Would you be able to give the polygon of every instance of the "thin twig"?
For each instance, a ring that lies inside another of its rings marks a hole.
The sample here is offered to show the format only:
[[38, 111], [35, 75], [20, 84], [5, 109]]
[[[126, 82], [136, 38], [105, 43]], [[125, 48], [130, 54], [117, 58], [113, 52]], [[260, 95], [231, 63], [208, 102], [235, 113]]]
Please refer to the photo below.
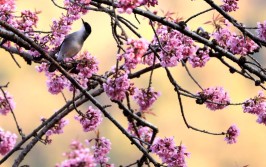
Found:
[[[25, 136], [25, 135], [22, 130], [22, 129], [19, 125], [16, 117], [14, 112], [8, 99], [4, 90], [3, 91], [3, 86], [1, 87], [0, 88], [0, 89], [6, 101], [11, 112], [16, 125], [17, 129], [19, 133], [22, 138], [22, 140]], [[5, 86], [6, 88], [9, 84], [8, 82]]]
[[17, 61], [12, 53], [13, 52], [9, 52], [10, 55], [18, 67], [21, 68], [21, 67]]
[[214, 9], [212, 8], [205, 10], [194, 15], [188, 18], [185, 22], [186, 23], [187, 23], [192, 19], [198, 16], [208, 12]]

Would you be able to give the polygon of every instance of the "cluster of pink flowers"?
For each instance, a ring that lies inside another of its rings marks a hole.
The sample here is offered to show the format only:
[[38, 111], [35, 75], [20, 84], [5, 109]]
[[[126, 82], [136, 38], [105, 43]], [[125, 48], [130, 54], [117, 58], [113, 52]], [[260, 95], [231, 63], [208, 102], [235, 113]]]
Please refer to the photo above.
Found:
[[1, 0], [0, 3], [0, 20], [6, 21], [6, 22], [10, 24], [11, 22], [12, 24], [14, 16], [13, 14], [15, 11], [15, 1], [13, 0]]
[[225, 108], [230, 102], [230, 99], [228, 93], [221, 87], [213, 87], [205, 89], [201, 92], [196, 93], [205, 101], [206, 107], [210, 109], [211, 110], [216, 110]]
[[[160, 58], [161, 58], [161, 62], [160, 62], [163, 67], [172, 67], [177, 65], [182, 59], [186, 59], [190, 57], [191, 56], [195, 55], [196, 52], [198, 47], [195, 45], [193, 39], [190, 38], [179, 32], [180, 31], [170, 29], [166, 26], [160, 26], [156, 31], [157, 34], [162, 47], [163, 47], [163, 50], [159, 52]], [[152, 44], [157, 45], [159, 46], [158, 41], [156, 37], [154, 37]]]
[[262, 113], [259, 115], [258, 116], [257, 122], [260, 124], [262, 124], [266, 125], [266, 112], [265, 112], [263, 113]]
[[[70, 17], [74, 20], [78, 20], [81, 16], [86, 14], [88, 11], [87, 9], [82, 6], [86, 5], [90, 5], [88, 4], [92, 1], [90, 0], [76, 0], [75, 3], [70, 2], [70, 0], [64, 0], [64, 6], [68, 9], [68, 13], [67, 13], [69, 16]], [[78, 4], [82, 4], [80, 5], [76, 5]], [[75, 4], [76, 2], [77, 4]]]
[[119, 10], [117, 10], [121, 13], [126, 13], [131, 14], [134, 8], [135, 10], [135, 8], [143, 5], [147, 5], [149, 8], [149, 6], [153, 6], [158, 5], [158, 1], [156, 0], [118, 0], [118, 4]]
[[47, 83], [48, 91], [52, 94], [57, 94], [61, 92], [65, 87], [69, 85], [69, 83], [67, 79], [63, 76], [60, 74], [53, 72], [55, 73], [50, 73], [48, 70], [47, 64], [46, 63], [42, 63], [38, 66], [36, 66], [36, 70], [41, 73], [42, 72], [44, 72], [47, 78], [46, 85]]
[[246, 100], [242, 106], [243, 107], [243, 111], [248, 113], [255, 114], [258, 116], [257, 122], [261, 124], [262, 122], [265, 126], [266, 124], [266, 98], [262, 91], [260, 91], [256, 97]]
[[237, 2], [239, 0], [223, 0], [224, 4], [221, 6], [224, 11], [229, 12], [235, 11], [239, 8]]
[[[93, 74], [97, 73], [99, 69], [98, 66], [98, 62], [95, 57], [91, 56], [92, 55], [88, 52], [84, 52], [75, 57], [78, 63], [77, 68], [78, 72], [79, 70], [78, 74], [72, 74], [72, 77], [85, 89], [87, 88], [88, 78], [90, 78]], [[72, 85], [64, 76], [57, 72], [56, 71], [51, 73], [48, 71], [48, 67], [46, 63], [43, 63], [36, 67], [36, 68], [38, 72], [44, 72], [47, 78], [46, 84], [47, 82], [48, 91], [53, 94], [57, 94], [61, 92], [64, 88], [68, 88], [69, 91], [73, 91], [74, 89]]]
[[46, 76], [48, 77], [46, 83], [47, 83], [48, 91], [52, 94], [57, 94], [61, 92], [62, 92], [63, 89], [69, 85], [69, 82], [63, 75], [59, 74], [52, 73]]
[[[111, 166], [113, 165], [106, 163], [109, 161], [109, 157], [107, 157], [107, 153], [108, 155], [111, 149], [111, 144], [110, 140], [104, 137], [100, 137], [102, 138], [98, 138], [92, 139], [96, 142], [95, 143], [92, 147], [92, 149], [94, 152], [93, 156], [95, 160], [95, 162], [100, 164], [102, 166]], [[92, 140], [87, 140], [88, 145]]]
[[99, 64], [95, 57], [94, 57], [87, 51], [82, 54], [81, 53], [77, 59], [78, 61], [79, 62], [77, 66], [77, 70], [79, 70], [78, 76], [79, 74], [81, 77], [90, 78], [93, 74], [97, 73], [99, 69], [98, 64]]
[[185, 159], [187, 157], [191, 154], [186, 151], [186, 147], [184, 145], [176, 146], [176, 145], [173, 138], [166, 138], [162, 139], [160, 138], [156, 138], [153, 145], [151, 147], [151, 151], [159, 156], [162, 160], [162, 162], [167, 164], [167, 166], [172, 167], [187, 167], [187, 165]]
[[[45, 141], [48, 145], [49, 144], [53, 141], [50, 138], [51, 135], [58, 134], [62, 134], [64, 132], [63, 129], [68, 123], [69, 125], [69, 121], [66, 119], [62, 119], [60, 120], [52, 127], [45, 133], [46, 137], [45, 136]], [[41, 118], [42, 123], [43, 122], [47, 120], [45, 118]]]
[[135, 40], [133, 39], [128, 39], [127, 43], [128, 47], [126, 50], [126, 52], [124, 54], [118, 55], [118, 59], [121, 60], [123, 58], [125, 59], [125, 63], [124, 65], [127, 70], [135, 69], [137, 64], [141, 63], [142, 58], [146, 51], [147, 51], [149, 43], [144, 39], [142, 38], [140, 39]]
[[109, 96], [111, 100], [123, 101], [123, 100], [126, 96], [126, 92], [128, 92], [131, 94], [133, 93], [134, 89], [133, 85], [130, 83], [130, 79], [128, 79], [128, 75], [127, 72], [120, 70], [117, 71], [113, 70], [114, 74], [113, 76], [108, 78], [107, 81], [103, 85], [104, 90], [108, 96]]
[[191, 55], [188, 59], [190, 64], [191, 64], [193, 68], [200, 67], [204, 67], [206, 63], [210, 60], [209, 51], [209, 49], [205, 48], [199, 48], [196, 53], [196, 54]]
[[[39, 12], [41, 11], [35, 11], [25, 10], [20, 13], [20, 16], [17, 16], [14, 14], [18, 12], [16, 11], [15, 10], [15, 1], [13, 0], [4, 0], [6, 1], [1, 1], [0, 6], [0, 20], [6, 21], [7, 23], [11, 25], [15, 28], [19, 30], [24, 32], [27, 36], [31, 37], [34, 41], [38, 41], [40, 38], [39, 34], [33, 33], [35, 27], [37, 26], [38, 18], [37, 14], [41, 13]], [[3, 44], [9, 47], [11, 46], [11, 42], [9, 41]], [[22, 48], [18, 47], [20, 50], [21, 52], [22, 50]], [[29, 53], [32, 53], [32, 51], [29, 51]], [[34, 53], [33, 57], [35, 55]]]
[[0, 154], [3, 155], [4, 155], [14, 148], [14, 147], [16, 143], [17, 135], [15, 134], [10, 133], [12, 132], [7, 131], [5, 132], [1, 127], [0, 129]]
[[133, 96], [136, 101], [140, 107], [141, 110], [143, 111], [148, 109], [157, 99], [160, 95], [160, 93], [153, 90], [155, 89], [151, 88], [145, 89], [141, 88], [143, 89], [135, 89], [135, 93], [134, 96]]
[[[40, 11], [35, 11], [33, 12], [29, 10], [25, 10], [21, 12], [21, 16], [16, 21], [17, 26], [15, 26], [18, 29], [24, 32], [30, 33], [30, 35], [33, 30], [34, 32], [34, 29], [35, 28], [32, 28], [37, 26], [37, 23], [39, 19], [37, 15], [38, 13], [39, 15]], [[14, 24], [12, 25], [14, 26]]]
[[243, 56], [256, 51], [259, 47], [254, 41], [246, 37], [244, 37], [240, 35], [236, 35], [236, 34], [229, 31], [229, 25], [228, 27], [217, 29], [217, 31], [212, 34], [213, 37], [221, 47], [227, 49], [234, 54], [239, 54]]
[[233, 125], [228, 128], [230, 129], [228, 129], [226, 134], [225, 141], [227, 141], [228, 144], [233, 144], [237, 142], [237, 137], [238, 137], [240, 132], [239, 128], [235, 125]]
[[257, 26], [258, 29], [256, 31], [258, 35], [259, 38], [265, 41], [266, 41], [266, 21], [265, 21], [262, 23], [258, 22], [257, 24], [258, 28]]
[[[70, 122], [66, 119], [62, 119], [58, 121], [53, 127], [49, 129], [46, 133], [47, 136], [50, 136], [54, 134], [59, 134], [63, 133], [63, 128]], [[41, 118], [42, 122], [43, 121], [47, 120], [45, 118]]]
[[0, 95], [0, 114], [5, 115], [15, 108], [15, 103], [13, 97], [6, 91], [4, 91], [5, 95], [4, 94]]
[[81, 124], [83, 128], [83, 131], [86, 132], [95, 130], [101, 123], [102, 121], [102, 116], [101, 112], [97, 109], [93, 109], [90, 105], [87, 111], [84, 115], [75, 116], [75, 119], [79, 121]]
[[83, 144], [78, 141], [73, 141], [70, 146], [70, 151], [63, 154], [67, 159], [63, 161], [59, 164], [56, 164], [56, 167], [81, 167], [79, 166], [88, 167], [96, 167], [95, 158], [94, 160], [92, 153], [91, 155], [90, 149], [83, 146]]
[[136, 126], [136, 128], [133, 127], [135, 126], [131, 123], [130, 122], [127, 130], [131, 135], [132, 135], [138, 138], [140, 138], [140, 140], [148, 143], [151, 141], [151, 136], [152, 138], [153, 133], [152, 129], [148, 128], [150, 127]]

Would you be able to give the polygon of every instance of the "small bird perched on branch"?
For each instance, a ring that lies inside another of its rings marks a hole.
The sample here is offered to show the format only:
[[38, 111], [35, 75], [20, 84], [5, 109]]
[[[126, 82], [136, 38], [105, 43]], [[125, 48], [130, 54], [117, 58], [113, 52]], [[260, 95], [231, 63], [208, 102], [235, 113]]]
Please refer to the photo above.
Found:
[[[82, 28], [78, 31], [72, 33], [66, 36], [65, 38], [59, 47], [59, 50], [57, 54], [56, 53], [56, 58], [58, 62], [62, 62], [65, 58], [70, 58], [74, 56], [80, 51], [82, 47], [84, 42], [91, 33], [91, 26], [86, 22], [82, 19], [83, 24]], [[53, 72], [56, 70], [56, 66], [53, 64], [51, 64], [48, 70], [50, 71], [48, 72]]]

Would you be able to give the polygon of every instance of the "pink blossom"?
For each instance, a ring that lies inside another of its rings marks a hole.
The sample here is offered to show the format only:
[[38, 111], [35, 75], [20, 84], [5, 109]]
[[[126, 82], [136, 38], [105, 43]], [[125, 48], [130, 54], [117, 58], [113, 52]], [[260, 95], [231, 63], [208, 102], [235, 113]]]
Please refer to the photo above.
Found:
[[39, 11], [35, 11], [33, 12], [29, 10], [25, 10], [21, 12], [21, 16], [16, 20], [17, 24], [16, 28], [24, 32], [27, 32], [27, 34], [31, 34], [30, 32], [34, 31], [34, 27], [38, 26], [37, 25], [38, 19], [39, 21], [38, 14], [41, 12]]
[[255, 114], [259, 115], [266, 112], [266, 98], [262, 91], [260, 91], [257, 96], [256, 95], [253, 99], [249, 99], [244, 102], [242, 106], [243, 110], [248, 113]]
[[235, 11], [239, 8], [237, 2], [239, 0], [223, 0], [224, 4], [220, 7], [225, 11], [228, 12]]
[[[93, 156], [95, 160], [95, 162], [96, 162], [104, 166], [106, 165], [110, 165], [107, 162], [109, 161], [109, 157], [107, 157], [107, 153], [108, 155], [111, 149], [111, 144], [110, 140], [104, 137], [100, 137], [102, 138], [98, 138], [94, 139], [95, 143], [92, 147], [92, 149], [94, 152]], [[89, 143], [93, 140], [87, 140], [87, 143]]]
[[95, 130], [101, 123], [102, 121], [102, 116], [101, 112], [97, 109], [93, 109], [90, 105], [85, 115], [75, 116], [75, 119], [79, 121], [80, 121], [81, 124], [83, 128], [83, 131], [86, 132]]
[[124, 54], [118, 55], [118, 59], [121, 60], [123, 58], [125, 59], [125, 63], [124, 65], [127, 70], [135, 69], [137, 64], [139, 64], [141, 61], [143, 56], [146, 52], [148, 48], [149, 43], [144, 39], [142, 38], [137, 40], [132, 39], [128, 39], [127, 43], [128, 47], [126, 50], [126, 52]]
[[69, 85], [69, 82], [68, 81], [64, 76], [55, 74], [53, 73], [52, 73], [48, 76], [47, 83], [48, 91], [52, 94], [57, 94], [61, 92], [65, 87]]
[[266, 41], [266, 21], [265, 21], [262, 23], [258, 22], [257, 24], [258, 28], [256, 31], [258, 35], [258, 37], [265, 41]]
[[6, 96], [2, 95], [4, 94], [0, 95], [0, 114], [5, 115], [15, 108], [15, 103], [13, 97], [6, 91], [4, 91], [5, 95]]
[[144, 56], [143, 55], [142, 63], [145, 64], [149, 64], [147, 65], [151, 66], [155, 63], [158, 63], [159, 61], [157, 57], [156, 58], [154, 54], [149, 54]]
[[134, 8], [135, 9], [137, 7], [144, 5], [150, 6], [154, 6], [158, 4], [158, 1], [156, 0], [118, 0], [118, 4], [119, 10], [117, 10], [121, 13], [124, 13], [131, 14]]
[[229, 27], [224, 28], [217, 29], [217, 31], [212, 34], [213, 37], [219, 45], [220, 46], [224, 48], [228, 47], [227, 46], [227, 41], [231, 38], [232, 34], [229, 30]]
[[156, 138], [153, 145], [151, 147], [151, 151], [159, 156], [162, 160], [162, 162], [167, 164], [167, 166], [172, 167], [187, 167], [185, 159], [187, 156], [188, 158], [190, 154], [186, 151], [186, 147], [184, 145], [176, 146], [174, 141], [173, 138], [163, 138], [165, 139]]
[[48, 70], [47, 63], [42, 63], [38, 65], [34, 68], [38, 71], [37, 72], [41, 73], [42, 72], [48, 72]]
[[0, 129], [0, 154], [3, 155], [7, 154], [7, 153], [13, 149], [16, 143], [17, 135], [15, 134], [10, 133], [12, 132], [7, 131], [5, 132], [1, 127]]
[[209, 49], [204, 48], [200, 48], [196, 53], [189, 57], [189, 59], [188, 59], [190, 64], [191, 64], [193, 68], [200, 67], [204, 67], [206, 63], [210, 60], [209, 51]]
[[[149, 143], [153, 134], [153, 130], [148, 127], [139, 126], [135, 128], [133, 127], [132, 123], [130, 123], [127, 130], [130, 134], [135, 136], [136, 137], [141, 139], [139, 140]], [[136, 131], [137, 129], [137, 133]]]
[[99, 64], [95, 57], [91, 56], [92, 55], [88, 52], [84, 52], [82, 55], [81, 53], [77, 59], [78, 61], [79, 62], [77, 66], [77, 70], [79, 70], [78, 76], [79, 75], [83, 77], [89, 78], [94, 74], [98, 72], [99, 68], [98, 69], [98, 64]]
[[70, 151], [63, 154], [66, 158], [67, 159], [63, 161], [59, 164], [55, 164], [57, 165], [55, 167], [92, 167], [96, 167], [96, 164], [92, 154], [91, 153], [89, 149], [89, 148], [84, 147], [83, 144], [78, 141], [73, 141], [70, 146]]
[[228, 144], [233, 144], [237, 142], [237, 138], [239, 135], [240, 131], [236, 125], [232, 125], [232, 127], [231, 125], [227, 131], [225, 139], [225, 142], [226, 140]]
[[13, 21], [14, 17], [13, 13], [15, 13], [16, 6], [14, 5], [16, 5], [14, 0], [4, 0], [0, 1], [0, 20], [3, 20], [8, 21], [6, 22], [12, 25], [14, 24]]
[[175, 152], [171, 155], [173, 156], [166, 161], [166, 164], [167, 162], [168, 166], [173, 167], [187, 167], [187, 165], [185, 159], [185, 158], [190, 156], [190, 152], [189, 154], [186, 150], [186, 147], [185, 146], [181, 144], [181, 145], [176, 147]]
[[241, 36], [243, 35], [237, 35], [236, 33], [232, 32], [229, 31], [230, 25], [228, 24], [225, 28], [221, 28], [217, 29], [217, 31], [212, 34], [213, 37], [218, 44], [220, 46], [224, 48], [229, 50], [230, 52], [234, 54], [238, 54], [242, 56], [255, 52], [259, 49], [259, 47], [254, 41], [247, 37]]
[[135, 89], [135, 93], [134, 98], [137, 102], [140, 107], [141, 110], [146, 110], [152, 106], [152, 105], [157, 99], [160, 95], [160, 93], [159, 92], [155, 92], [153, 88], [145, 89], [141, 88], [143, 89]]
[[[225, 108], [230, 102], [230, 99], [228, 93], [221, 87], [213, 87], [205, 89], [203, 91], [198, 93], [198, 95], [203, 99], [208, 101], [204, 102], [209, 109], [212, 110], [216, 110]], [[208, 102], [209, 101], [211, 102]]]
[[172, 137], [168, 138], [160, 139], [162, 138], [156, 138], [153, 144], [150, 149], [151, 149], [152, 152], [157, 154], [159, 156], [165, 160], [166, 160], [168, 156], [169, 159], [171, 153], [174, 152], [176, 146], [174, 140], [174, 138]]
[[231, 53], [232, 52], [234, 54], [239, 54], [243, 56], [253, 52], [258, 49], [259, 46], [252, 40], [246, 37], [240, 36], [235, 36], [231, 36], [231, 37], [226, 43], [227, 46]]
[[258, 114], [258, 118], [257, 121], [259, 124], [263, 124], [266, 125], [266, 112], [265, 112]]
[[[189, 57], [195, 54], [197, 49], [197, 47], [192, 39], [188, 37], [176, 30], [171, 30], [166, 26], [160, 26], [156, 31], [157, 34], [159, 38], [160, 44], [162, 45], [163, 49], [163, 50], [158, 53], [161, 59], [161, 62], [160, 62], [163, 67], [172, 67], [177, 65], [180, 61]], [[153, 41], [152, 42], [153, 45], [159, 45], [157, 37], [154, 37]]]
[[103, 83], [103, 86], [104, 90], [108, 96], [109, 96], [111, 100], [123, 101], [123, 100], [126, 96], [126, 92], [128, 92], [131, 94], [134, 89], [133, 84], [130, 83], [130, 79], [128, 79], [128, 75], [127, 72], [121, 71], [123, 70], [118, 70], [117, 72], [113, 70], [114, 71], [114, 75], [111, 77], [107, 79], [106, 83]]
[[[46, 134], [48, 136], [50, 136], [54, 134], [59, 134], [63, 133], [63, 129], [68, 123], [69, 125], [69, 121], [66, 119], [61, 119], [55, 124], [54, 125], [54, 126], [47, 131]], [[45, 121], [45, 118], [40, 119], [43, 121]]]
[[[82, 85], [83, 89], [87, 89], [88, 87], [88, 83], [89, 79], [84, 77], [80, 75], [72, 74], [72, 78], [74, 78], [80, 85], [81, 87]], [[77, 89], [75, 89], [76, 88], [70, 83], [67, 87], [69, 91], [73, 91], [74, 89], [77, 91], [80, 91]]]

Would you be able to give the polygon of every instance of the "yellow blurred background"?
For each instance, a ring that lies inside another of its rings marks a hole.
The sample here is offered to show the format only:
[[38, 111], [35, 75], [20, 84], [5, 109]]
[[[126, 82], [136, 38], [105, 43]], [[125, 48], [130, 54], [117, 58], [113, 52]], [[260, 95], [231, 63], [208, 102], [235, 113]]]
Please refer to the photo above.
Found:
[[[256, 123], [256, 116], [243, 113], [241, 106], [231, 106], [224, 110], [212, 112], [203, 106], [196, 105], [194, 100], [183, 98], [185, 113], [187, 119], [192, 126], [212, 132], [220, 132], [225, 131], [234, 123], [241, 129], [237, 144], [229, 145], [224, 141], [224, 136], [213, 136], [197, 132], [186, 128], [181, 116], [176, 95], [171, 84], [170, 85], [163, 69], [154, 71], [153, 88], [161, 91], [162, 95], [152, 108], [157, 116], [147, 116], [148, 120], [159, 128], [159, 137], [167, 137], [174, 136], [176, 144], [183, 143], [191, 154], [187, 161], [189, 167], [241, 167], [245, 165], [252, 167], [266, 167], [265, 157], [266, 153], [266, 126]], [[10, 82], [8, 90], [13, 96], [16, 102], [15, 112], [19, 123], [25, 134], [29, 134], [40, 122], [41, 117], [47, 118], [65, 103], [61, 95], [51, 95], [47, 91], [45, 74], [39, 74], [35, 69], [36, 63], [29, 67], [19, 56], [15, 56], [22, 68], [18, 68], [8, 53], [0, 49], [0, 86]], [[204, 69], [193, 69], [188, 65], [192, 73], [202, 86], [206, 88], [212, 86], [222, 86], [229, 92], [232, 102], [242, 102], [250, 97], [254, 97], [260, 89], [255, 87], [253, 83], [236, 74], [230, 74], [227, 69], [216, 59], [212, 59]], [[51, 145], [37, 144], [22, 163], [35, 167], [46, 167], [53, 166], [64, 159], [62, 153], [68, 150], [70, 142], [74, 139], [82, 141], [96, 135], [92, 133], [83, 133], [81, 126], [73, 117], [77, 113], [71, 113], [66, 117], [71, 121], [64, 130], [65, 134], [52, 136], [53, 141]], [[92, 11], [82, 18], [92, 25], [92, 33], [85, 43], [83, 50], [87, 50], [100, 61], [100, 74], [108, 70], [115, 64], [116, 52], [116, 45], [111, 35], [110, 18], [106, 14]], [[110, 162], [116, 165], [129, 165], [142, 155], [135, 147], [131, 145], [129, 140], [111, 124], [109, 120], [105, 119], [100, 127], [100, 134], [110, 139], [112, 143], [112, 149], [110, 155]], [[17, 13], [24, 9], [41, 10], [40, 19], [38, 26], [38, 30], [48, 31], [53, 18], [59, 18], [64, 11], [55, 7], [51, 1], [43, 0], [17, 0]], [[239, 3], [240, 9], [236, 12], [230, 14], [248, 26], [256, 26], [257, 22], [266, 20], [265, 0], [241, 0]], [[159, 0], [158, 10], [176, 12], [174, 16], [187, 18], [196, 13], [209, 8], [203, 1]], [[180, 66], [171, 69], [178, 83], [184, 88], [194, 92], [199, 90], [188, 76], [184, 68]], [[194, 30], [199, 26], [203, 26], [211, 31], [212, 27], [202, 24], [211, 19], [213, 11], [191, 21], [188, 25]], [[7, 116], [0, 116], [0, 128], [17, 133], [11, 114]], [[139, 31], [143, 37], [151, 40], [153, 36], [152, 29], [147, 25], [148, 21], [138, 17], [141, 22]], [[113, 107], [108, 110], [126, 129], [127, 123], [120, 110]], [[147, 74], [138, 79], [133, 81], [138, 87], [147, 87], [149, 75]], [[9, 167], [18, 153], [16, 153], [1, 166]], [[264, 62], [265, 50], [261, 50], [260, 54], [254, 56]], [[110, 103], [104, 96], [96, 98], [105, 105]], [[79, 29], [82, 21], [76, 21], [73, 27], [73, 31]], [[133, 23], [138, 24], [133, 16], [129, 16]], [[83, 105], [82, 109], [84, 112], [87, 106]], [[62, 5], [62, 0], [57, 2]], [[220, 0], [214, 1], [220, 4]], [[66, 96], [71, 98], [71, 94]]]

